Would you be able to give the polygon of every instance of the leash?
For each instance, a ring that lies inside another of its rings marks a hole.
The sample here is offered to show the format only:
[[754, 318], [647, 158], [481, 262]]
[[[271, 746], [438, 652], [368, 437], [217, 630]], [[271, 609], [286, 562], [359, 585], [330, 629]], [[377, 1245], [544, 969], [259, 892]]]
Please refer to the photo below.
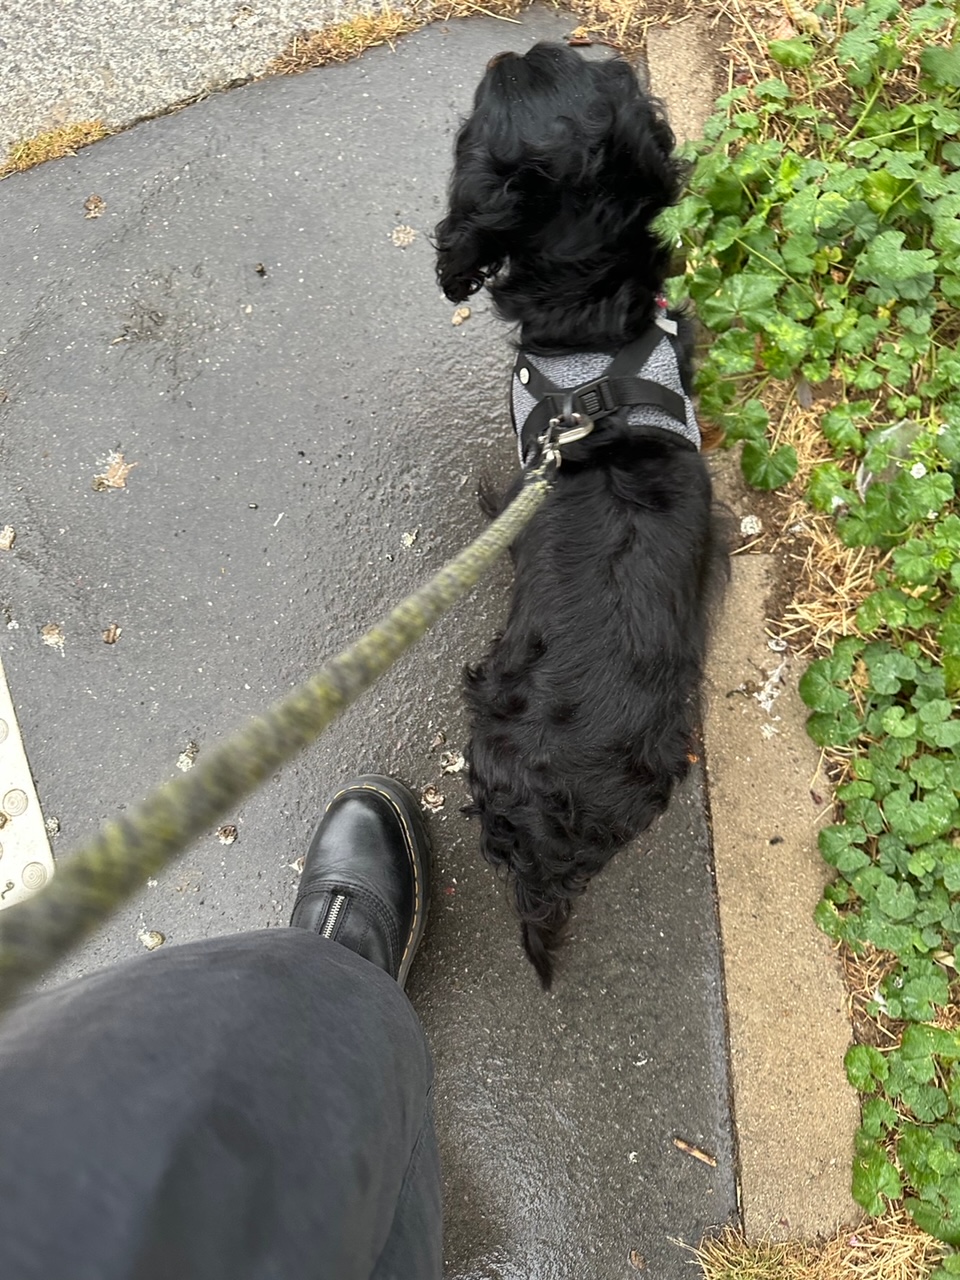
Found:
[[37, 894], [0, 915], [0, 1012], [8, 1008], [31, 984], [103, 922], [149, 878], [153, 877], [242, 799], [253, 792], [281, 766], [307, 747], [474, 585], [518, 536], [549, 493], [559, 458], [557, 447], [545, 447], [539, 466], [526, 472], [520, 491], [508, 508], [478, 537], [422, 587], [410, 595], [365, 634], [262, 716], [255, 718], [200, 760], [189, 772], [152, 791], [138, 807], [105, 825], [98, 834], [59, 864], [56, 876]]

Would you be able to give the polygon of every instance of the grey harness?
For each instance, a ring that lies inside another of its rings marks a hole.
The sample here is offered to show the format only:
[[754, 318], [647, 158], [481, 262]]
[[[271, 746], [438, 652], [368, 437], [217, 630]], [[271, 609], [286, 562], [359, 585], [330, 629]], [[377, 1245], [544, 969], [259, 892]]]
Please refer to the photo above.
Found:
[[521, 465], [530, 466], [539, 454], [539, 440], [566, 403], [577, 413], [595, 422], [620, 409], [627, 409], [627, 424], [675, 434], [689, 447], [700, 449], [701, 436], [692, 401], [682, 387], [676, 343], [677, 324], [662, 307], [653, 324], [640, 338], [621, 349], [614, 357], [602, 352], [567, 353], [557, 356], [533, 355], [520, 351], [514, 368], [512, 384], [512, 413]]

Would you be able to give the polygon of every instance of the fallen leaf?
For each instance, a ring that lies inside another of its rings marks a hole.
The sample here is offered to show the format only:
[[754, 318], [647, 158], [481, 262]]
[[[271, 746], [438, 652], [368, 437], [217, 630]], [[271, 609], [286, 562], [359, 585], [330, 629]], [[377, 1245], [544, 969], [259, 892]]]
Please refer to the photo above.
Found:
[[85, 218], [90, 219], [101, 217], [106, 208], [106, 203], [101, 196], [92, 193], [84, 202]]
[[453, 326], [458, 326], [462, 325], [464, 321], [470, 318], [471, 314], [471, 309], [465, 306], [461, 306], [454, 311], [451, 322]]
[[220, 827], [217, 832], [217, 837], [221, 844], [226, 845], [231, 845], [238, 839], [238, 828], [234, 825], [228, 824]]
[[63, 654], [65, 637], [63, 630], [58, 624], [53, 623], [49, 623], [40, 628], [41, 643], [57, 649]]
[[16, 533], [13, 527], [9, 525], [4, 525], [0, 531], [0, 550], [5, 551], [12, 550], [16, 539]]
[[95, 476], [93, 482], [93, 488], [97, 491], [125, 488], [128, 475], [139, 463], [126, 463], [123, 453], [114, 451], [110, 454], [103, 464], [107, 468], [104, 472]]
[[390, 237], [393, 244], [398, 247], [405, 248], [410, 246], [416, 238], [417, 234], [415, 229], [405, 224], [400, 224], [392, 230]]
[[137, 934], [138, 941], [149, 951], [155, 950], [165, 942], [165, 935], [159, 931], [153, 930], [144, 930]]
[[176, 764], [178, 769], [185, 772], [192, 768], [195, 761], [199, 754], [200, 747], [195, 741], [190, 741], [178, 757]]
[[445, 744], [447, 742], [445, 731], [439, 730], [431, 744], [429, 749], [432, 751]]
[[632, 1267], [638, 1271], [645, 1269], [647, 1264], [645, 1258], [635, 1249], [631, 1249], [628, 1255], [628, 1259]]
[[445, 803], [445, 798], [438, 788], [432, 785], [428, 785], [423, 788], [420, 799], [423, 808], [428, 811], [437, 811], [443, 808]]
[[102, 632], [102, 638], [105, 644], [115, 644], [122, 634], [122, 630], [117, 624], [113, 623]]
[[463, 755], [458, 752], [445, 752], [440, 757], [441, 775], [461, 773], [465, 766], [465, 760]]

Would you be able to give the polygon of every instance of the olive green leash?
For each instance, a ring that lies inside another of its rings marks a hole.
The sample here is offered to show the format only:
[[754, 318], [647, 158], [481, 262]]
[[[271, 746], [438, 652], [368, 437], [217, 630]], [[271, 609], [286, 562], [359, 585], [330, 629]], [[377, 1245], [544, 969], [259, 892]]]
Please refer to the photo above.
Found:
[[189, 772], [155, 790], [137, 807], [105, 825], [99, 834], [59, 863], [57, 874], [38, 894], [0, 914], [0, 1011], [10, 1006], [33, 982], [104, 921], [142, 885], [288, 761], [309, 745], [476, 583], [515, 539], [548, 494], [559, 455], [547, 448], [538, 467], [527, 471], [522, 489], [507, 509], [470, 545], [354, 643], [283, 700], [204, 756]]

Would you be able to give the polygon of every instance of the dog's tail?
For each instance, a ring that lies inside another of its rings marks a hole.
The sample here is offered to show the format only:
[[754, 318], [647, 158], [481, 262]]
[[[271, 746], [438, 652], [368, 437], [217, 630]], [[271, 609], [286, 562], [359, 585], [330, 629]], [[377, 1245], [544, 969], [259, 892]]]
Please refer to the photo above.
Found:
[[522, 881], [514, 880], [514, 890], [517, 908], [521, 921], [522, 940], [525, 952], [537, 973], [544, 990], [549, 990], [553, 981], [555, 953], [560, 943], [562, 934], [571, 913], [571, 899], [563, 898], [546, 900]]

